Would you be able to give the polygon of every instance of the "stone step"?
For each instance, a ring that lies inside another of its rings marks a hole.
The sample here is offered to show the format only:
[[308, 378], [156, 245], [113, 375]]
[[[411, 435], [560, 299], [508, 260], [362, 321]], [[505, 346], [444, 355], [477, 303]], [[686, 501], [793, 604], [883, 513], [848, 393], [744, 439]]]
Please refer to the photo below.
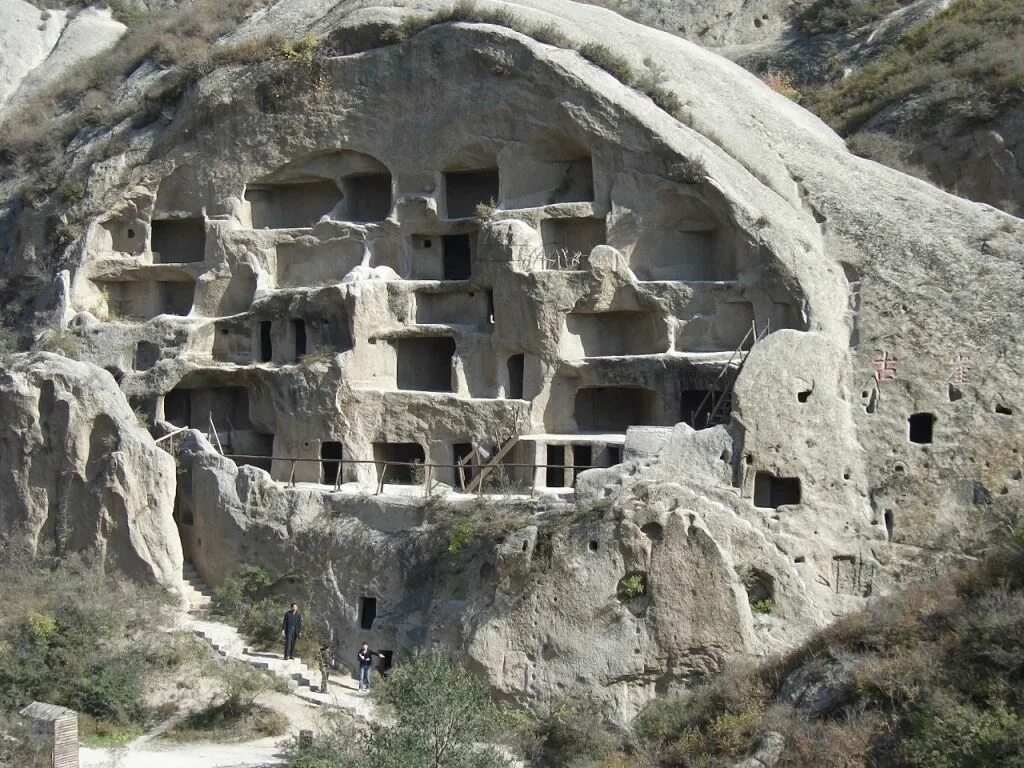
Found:
[[255, 651], [246, 646], [244, 639], [234, 627], [226, 623], [215, 621], [196, 611], [191, 611], [188, 620], [190, 629], [209, 644], [219, 656], [236, 660], [268, 672], [284, 683], [287, 689], [298, 698], [318, 706], [339, 708], [362, 722], [369, 722], [372, 716], [372, 703], [335, 678], [328, 693], [319, 692], [320, 673], [318, 667], [311, 667], [299, 659], [285, 660], [273, 653]]

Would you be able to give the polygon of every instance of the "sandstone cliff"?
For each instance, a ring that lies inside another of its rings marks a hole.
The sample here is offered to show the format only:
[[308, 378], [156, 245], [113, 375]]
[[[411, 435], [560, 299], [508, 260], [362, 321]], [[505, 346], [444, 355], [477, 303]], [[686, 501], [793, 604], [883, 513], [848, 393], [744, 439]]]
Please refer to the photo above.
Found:
[[0, 412], [4, 426], [0, 454], [2, 465], [0, 499], [0, 528], [4, 549], [65, 556], [75, 553], [97, 558], [141, 581], [161, 583], [180, 591], [181, 547], [171, 516], [174, 499], [176, 474], [174, 459], [155, 445], [147, 432], [139, 424], [110, 374], [94, 366], [50, 354], [8, 358], [0, 375]]
[[[566, 0], [437, 4], [282, 0], [223, 40], [205, 68], [137, 67], [117, 92], [126, 104], [161, 92], [158, 109], [88, 130], [69, 143], [65, 172], [86, 179], [72, 204], [9, 205], [8, 267], [57, 263], [68, 270], [27, 309], [36, 321], [65, 324], [113, 397], [115, 382], [159, 435], [183, 427], [174, 519], [186, 554], [213, 586], [244, 562], [305, 571], [340, 647], [365, 638], [402, 656], [436, 643], [465, 653], [506, 697], [534, 706], [594, 691], [624, 720], [656, 694], [712, 674], [730, 659], [781, 650], [868, 600], [976, 555], [1013, 519], [1021, 499], [1023, 230], [1021, 221], [850, 154], [828, 126], [735, 65], [686, 41]], [[477, 476], [500, 451], [505, 482], [478, 500], [455, 465]], [[299, 41], [268, 44], [264, 35], [285, 31]], [[118, 430], [134, 418], [119, 399]]]

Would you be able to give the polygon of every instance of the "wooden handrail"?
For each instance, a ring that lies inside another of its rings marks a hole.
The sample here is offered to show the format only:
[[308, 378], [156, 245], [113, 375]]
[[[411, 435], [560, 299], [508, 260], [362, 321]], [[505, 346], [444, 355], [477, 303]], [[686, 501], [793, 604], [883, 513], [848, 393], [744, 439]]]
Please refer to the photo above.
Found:
[[154, 440], [155, 443], [159, 443], [184, 431], [191, 429], [191, 427], [180, 427]]

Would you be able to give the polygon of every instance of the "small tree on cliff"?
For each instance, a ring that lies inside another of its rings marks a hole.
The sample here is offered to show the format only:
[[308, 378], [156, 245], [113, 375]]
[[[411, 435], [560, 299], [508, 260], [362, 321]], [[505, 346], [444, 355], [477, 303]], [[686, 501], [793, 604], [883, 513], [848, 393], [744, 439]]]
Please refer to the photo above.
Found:
[[500, 730], [503, 715], [493, 701], [487, 685], [462, 666], [436, 652], [419, 657], [409, 664], [396, 669], [379, 689], [378, 700], [394, 717], [394, 726], [374, 728], [368, 740], [372, 768], [507, 768], [509, 761], [485, 743]]

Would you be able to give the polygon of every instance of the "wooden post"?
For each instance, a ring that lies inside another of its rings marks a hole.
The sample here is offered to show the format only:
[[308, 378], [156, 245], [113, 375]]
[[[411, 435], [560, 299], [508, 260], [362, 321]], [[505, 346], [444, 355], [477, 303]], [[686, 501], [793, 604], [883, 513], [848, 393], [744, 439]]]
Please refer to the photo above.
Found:
[[295, 487], [295, 477], [296, 461], [292, 458], [289, 478], [289, 487]]

